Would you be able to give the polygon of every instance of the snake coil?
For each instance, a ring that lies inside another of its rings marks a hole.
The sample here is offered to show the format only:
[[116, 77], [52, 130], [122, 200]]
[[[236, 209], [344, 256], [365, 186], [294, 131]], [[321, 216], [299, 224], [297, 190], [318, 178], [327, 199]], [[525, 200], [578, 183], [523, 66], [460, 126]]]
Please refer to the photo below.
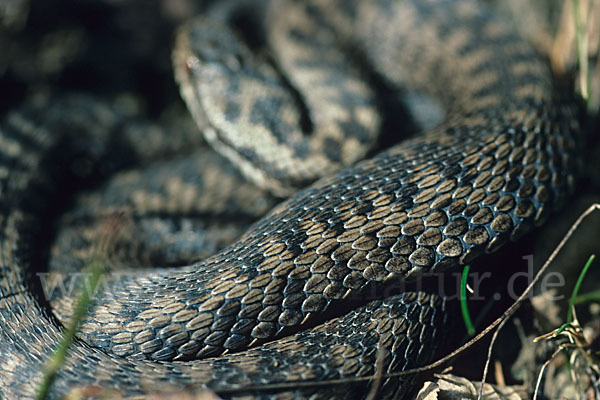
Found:
[[[411, 393], [413, 377], [387, 375], [425, 364], [434, 357], [448, 318], [445, 301], [432, 293], [410, 292], [384, 298], [385, 287], [430, 272], [442, 272], [499, 248], [545, 222], [566, 200], [574, 186], [580, 138], [575, 108], [569, 98], [557, 92], [547, 65], [498, 17], [473, 0], [270, 1], [263, 17], [266, 40], [275, 61], [266, 63], [215, 18], [194, 19], [179, 31], [173, 59], [183, 99], [211, 145], [240, 168], [244, 175], [278, 195], [286, 195], [309, 183], [250, 227], [239, 240], [206, 259], [176, 268], [128, 272], [107, 277], [109, 290], [99, 292], [51, 388], [51, 398], [59, 398], [77, 387], [98, 386], [130, 396], [171, 388], [210, 388], [225, 397], [251, 395], [260, 398], [359, 398], [367, 395], [369, 387], [360, 382], [347, 391], [318, 382], [383, 373], [378, 396], [400, 398]], [[48, 244], [41, 233], [83, 162], [109, 172], [127, 161], [151, 162], [159, 152], [185, 148], [187, 141], [148, 132], [139, 141], [113, 109], [89, 98], [74, 96], [51, 103], [31, 104], [9, 114], [0, 131], [0, 398], [33, 398], [49, 359], [73, 307], [72, 297], [47, 298], [57, 307], [52, 311], [32, 288], [32, 274]], [[363, 161], [381, 126], [376, 95], [363, 78], [365, 67], [392, 86], [409, 87], [428, 94], [442, 106], [446, 115], [436, 127]], [[115, 185], [131, 191], [118, 197], [107, 183], [105, 199], [149, 212], [165, 195], [168, 212], [176, 213], [192, 205], [199, 192], [185, 176], [174, 183], [176, 173], [207, 177], [205, 167], [213, 155], [200, 160], [165, 162], [168, 173], [125, 173]], [[304, 118], [310, 120], [310, 133], [297, 124]], [[228, 181], [230, 189], [242, 189], [242, 181]], [[219, 203], [226, 210], [230, 201]]]

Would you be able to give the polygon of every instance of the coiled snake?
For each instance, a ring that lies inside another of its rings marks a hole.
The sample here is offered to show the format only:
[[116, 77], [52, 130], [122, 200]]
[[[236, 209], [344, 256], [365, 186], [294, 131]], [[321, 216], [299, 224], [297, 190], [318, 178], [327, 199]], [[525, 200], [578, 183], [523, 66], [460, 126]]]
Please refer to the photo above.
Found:
[[[207, 387], [224, 396], [354, 398], [366, 396], [370, 386], [363, 383], [344, 389], [334, 385], [295, 386], [295, 382], [316, 382], [383, 373], [379, 396], [399, 398], [411, 392], [412, 377], [387, 375], [423, 364], [433, 358], [447, 319], [444, 300], [423, 291], [386, 296], [388, 287], [428, 272], [441, 272], [496, 249], [545, 222], [564, 202], [574, 186], [579, 133], [575, 110], [568, 97], [557, 92], [546, 64], [500, 19], [472, 0], [270, 1], [261, 18], [271, 55], [259, 56], [216, 19], [235, 16], [244, 8], [216, 9], [213, 16], [192, 21], [179, 31], [173, 59], [182, 95], [209, 142], [253, 181], [282, 196], [310, 183], [256, 222], [239, 240], [206, 259], [176, 268], [128, 272], [109, 277], [109, 290], [99, 292], [52, 387], [51, 398], [58, 398], [77, 386], [97, 385], [130, 396], [166, 388]], [[155, 152], [187, 147], [173, 136], [133, 135], [116, 111], [83, 96], [26, 106], [8, 115], [0, 133], [0, 393], [2, 398], [32, 398], [49, 357], [61, 335], [63, 322], [68, 319], [74, 302], [60, 292], [44, 300], [32, 283], [32, 272], [45, 262], [44, 230], [49, 216], [56, 214], [62, 194], [84, 177], [157, 158]], [[159, 172], [124, 174], [102, 199], [148, 214], [164, 207], [170, 214], [184, 213], [195, 207], [194, 174], [206, 177], [212, 154], [195, 161], [167, 161]], [[389, 86], [408, 87], [427, 93], [443, 106], [445, 117], [437, 127], [354, 165], [368, 153], [380, 128], [377, 97], [364, 76], [380, 76]], [[214, 202], [225, 210], [240, 204], [225, 195]], [[243, 200], [264, 208], [263, 195], [255, 193]], [[159, 264], [180, 264], [179, 255], [159, 257]], [[241, 181], [227, 181], [230, 189], [244, 191]], [[174, 194], [162, 204], [158, 199], [171, 189]], [[157, 196], [138, 196], [140, 188]], [[103, 201], [87, 203], [92, 211]], [[45, 300], [56, 306], [51, 313]]]

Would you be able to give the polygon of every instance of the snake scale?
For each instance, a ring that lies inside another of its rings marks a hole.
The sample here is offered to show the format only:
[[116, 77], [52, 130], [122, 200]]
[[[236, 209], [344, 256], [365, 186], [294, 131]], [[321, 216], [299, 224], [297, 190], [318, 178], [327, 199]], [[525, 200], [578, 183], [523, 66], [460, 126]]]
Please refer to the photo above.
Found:
[[[442, 272], [497, 249], [547, 221], [553, 211], [564, 205], [575, 184], [580, 137], [576, 109], [568, 95], [560, 94], [544, 61], [502, 20], [477, 1], [465, 0], [309, 0], [269, 2], [264, 10], [252, 5], [216, 8], [213, 14], [190, 22], [178, 31], [173, 60], [182, 95], [208, 142], [241, 169], [243, 175], [279, 196], [295, 193], [254, 224], [234, 243], [201, 261], [183, 262], [187, 247], [173, 256], [157, 256], [160, 264], [180, 265], [173, 268], [135, 271], [108, 276], [109, 289], [97, 294], [49, 394], [58, 399], [76, 387], [99, 386], [129, 397], [171, 388], [209, 388], [224, 397], [251, 396], [262, 398], [361, 398], [368, 395], [370, 384], [318, 385], [329, 380], [382, 375], [377, 396], [401, 398], [413, 392], [413, 376], [387, 375], [431, 362], [447, 330], [448, 309], [434, 289], [387, 295], [389, 287], [431, 272]], [[44, 270], [49, 245], [43, 233], [65, 193], [86, 179], [155, 160], [159, 152], [176, 153], [190, 144], [172, 135], [134, 134], [115, 109], [86, 96], [31, 102], [7, 115], [0, 133], [0, 398], [33, 398], [48, 360], [73, 309], [73, 299], [56, 294], [47, 304], [35, 290], [33, 271]], [[364, 76], [380, 76], [390, 87], [409, 87], [431, 96], [444, 109], [444, 120], [434, 128], [364, 160], [381, 129], [376, 95]], [[114, 203], [134, 205], [141, 214], [161, 208], [160, 201], [146, 196], [136, 203], [135, 190], [152, 185], [159, 195], [172, 189], [175, 196], [164, 208], [173, 215], [195, 206], [194, 174], [242, 191], [245, 182], [208, 176], [213, 155], [206, 155], [191, 161], [162, 161], [164, 169], [122, 174], [119, 190], [103, 195]], [[269, 51], [264, 55], [245, 43], [224, 23], [247, 11], [257, 14]], [[244, 204], [223, 195], [214, 202], [225, 210]], [[243, 199], [261, 209], [267, 204], [258, 192]], [[117, 230], [122, 221], [117, 218], [107, 225]]]

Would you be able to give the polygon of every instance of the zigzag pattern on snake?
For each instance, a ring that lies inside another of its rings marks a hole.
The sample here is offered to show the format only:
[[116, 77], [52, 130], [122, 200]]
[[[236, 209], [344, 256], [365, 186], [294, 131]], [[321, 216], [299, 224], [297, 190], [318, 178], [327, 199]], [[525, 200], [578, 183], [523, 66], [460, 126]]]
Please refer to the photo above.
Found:
[[[175, 253], [148, 255], [151, 244], [136, 251], [144, 268], [149, 263], [184, 265], [166, 269], [128, 271], [108, 277], [108, 290], [99, 292], [52, 387], [51, 398], [59, 398], [77, 386], [96, 385], [130, 396], [168, 388], [207, 387], [226, 397], [249, 395], [261, 398], [361, 398], [370, 390], [363, 382], [348, 392], [329, 386], [258, 389], [257, 385], [311, 382], [384, 373], [378, 396], [400, 398], [411, 393], [413, 377], [384, 375], [423, 365], [434, 357], [449, 318], [444, 299], [424, 291], [385, 296], [387, 287], [429, 272], [442, 272], [499, 248], [545, 222], [565, 202], [575, 183], [579, 134], [576, 110], [569, 98], [558, 93], [546, 64], [503, 21], [474, 0], [269, 1], [263, 13], [257, 11], [271, 55], [263, 57], [244, 44], [220, 19], [235, 19], [245, 8], [215, 9], [211, 16], [193, 20], [179, 31], [173, 60], [182, 95], [208, 142], [240, 169], [243, 175], [280, 197], [308, 184], [251, 226], [236, 242], [199, 261], [195, 241], [172, 235]], [[82, 251], [69, 253], [81, 232], [58, 234], [57, 256], [40, 234], [59, 205], [60, 195], [79, 181], [153, 163], [149, 173], [134, 170], [118, 173], [94, 194], [75, 200], [77, 210], [71, 216], [76, 223], [98, 219], [99, 230], [126, 230], [138, 218], [154, 219], [150, 227], [163, 227], [162, 214], [205, 213], [204, 205], [194, 202], [201, 182], [227, 181], [225, 186], [245, 192], [259, 215], [270, 203], [269, 196], [246, 186], [234, 171], [226, 178], [209, 175], [220, 159], [200, 154], [165, 160], [165, 154], [185, 153], [191, 139], [148, 130], [141, 138], [115, 110], [85, 96], [73, 96], [54, 101], [35, 101], [8, 115], [0, 131], [0, 393], [3, 398], [31, 398], [41, 380], [44, 368], [72, 312], [74, 299], [56, 291], [49, 299], [52, 310], [32, 285], [32, 275], [49, 251], [55, 264], [93, 256]], [[381, 126], [377, 96], [364, 75], [377, 76], [391, 86], [409, 87], [426, 93], [442, 105], [446, 116], [437, 127], [356, 164], [373, 146]], [[223, 192], [217, 201], [224, 213], [241, 203]]]

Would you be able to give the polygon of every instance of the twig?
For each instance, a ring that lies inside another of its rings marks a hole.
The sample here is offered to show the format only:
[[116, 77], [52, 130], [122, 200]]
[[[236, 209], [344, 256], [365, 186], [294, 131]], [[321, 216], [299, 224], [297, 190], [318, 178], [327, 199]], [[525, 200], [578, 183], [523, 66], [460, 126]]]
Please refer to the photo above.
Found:
[[493, 347], [498, 336], [500, 332], [506, 323], [510, 318], [505, 318], [498, 326], [493, 335], [490, 343], [488, 347], [488, 351], [486, 361], [480, 386], [478, 393], [478, 397], [477, 400], [481, 400], [483, 395], [483, 391], [486, 380], [492, 353]]
[[384, 364], [383, 365], [384, 355], [385, 357], [383, 348], [379, 348], [376, 361], [376, 369], [372, 385], [366, 400], [375, 400], [382, 380]]
[[539, 391], [539, 389], [545, 368], [547, 367], [562, 350], [562, 348], [558, 348], [553, 354], [542, 366], [538, 375], [538, 377], [536, 381], [536, 384], [534, 393], [533, 400], [537, 400], [537, 396]]

